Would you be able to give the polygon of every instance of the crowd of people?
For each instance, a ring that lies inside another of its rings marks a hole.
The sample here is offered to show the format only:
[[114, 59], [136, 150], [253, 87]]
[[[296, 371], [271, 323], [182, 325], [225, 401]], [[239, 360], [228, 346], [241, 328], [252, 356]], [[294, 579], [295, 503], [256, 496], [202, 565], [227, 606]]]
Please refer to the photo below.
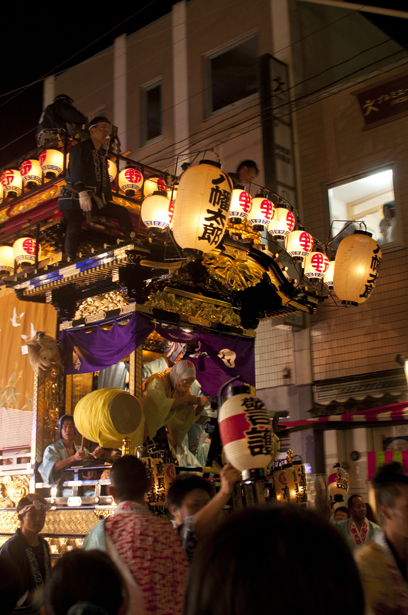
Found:
[[408, 477], [398, 463], [383, 465], [373, 480], [382, 527], [366, 520], [366, 507], [360, 496], [352, 495], [348, 503], [349, 518], [331, 523], [316, 513], [298, 506], [280, 504], [249, 507], [240, 512], [230, 514], [222, 524], [215, 524], [218, 515], [230, 498], [240, 475], [230, 464], [225, 465], [221, 474], [221, 488], [214, 498], [210, 483], [196, 474], [179, 474], [168, 490], [167, 505], [175, 523], [151, 515], [145, 499], [149, 484], [144, 463], [135, 456], [127, 455], [115, 460], [111, 472], [112, 493], [117, 505], [113, 515], [98, 523], [87, 537], [83, 548], [65, 553], [51, 569], [48, 544], [40, 535], [45, 523], [47, 504], [42, 495], [30, 494], [22, 499], [17, 506], [20, 528], [0, 549], [0, 582], [1, 612], [5, 615], [126, 615], [222, 615], [268, 614], [273, 610], [291, 615], [300, 613], [355, 615], [372, 614], [391, 615], [408, 613], [407, 555], [408, 537]]

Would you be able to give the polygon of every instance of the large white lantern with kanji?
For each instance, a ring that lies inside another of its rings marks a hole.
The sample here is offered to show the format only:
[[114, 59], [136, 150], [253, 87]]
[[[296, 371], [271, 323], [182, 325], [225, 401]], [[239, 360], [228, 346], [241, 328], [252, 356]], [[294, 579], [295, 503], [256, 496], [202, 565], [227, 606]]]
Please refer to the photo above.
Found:
[[170, 222], [169, 213], [170, 202], [165, 192], [155, 191], [157, 192], [151, 194], [143, 201], [141, 209], [141, 215], [143, 223], [150, 229], [158, 229], [163, 230], [168, 227]]
[[252, 225], [255, 231], [262, 231], [266, 227], [267, 227], [273, 218], [275, 210], [275, 206], [273, 202], [263, 196], [259, 197], [257, 195], [252, 201], [252, 208], [248, 216], [247, 220], [250, 225]]
[[135, 168], [124, 168], [119, 174], [118, 181], [119, 189], [128, 196], [134, 196], [137, 191], [141, 190], [143, 183], [144, 178], [140, 170]]
[[220, 409], [218, 419], [222, 443], [228, 460], [240, 471], [266, 468], [272, 460], [274, 451], [273, 442], [273, 434], [270, 415], [262, 400], [250, 394], [241, 393], [231, 397], [224, 402]]
[[344, 496], [348, 493], [349, 489], [349, 476], [345, 469], [338, 462], [330, 472], [328, 476], [328, 490], [330, 495], [334, 500], [336, 502], [344, 502]]
[[[24, 263], [35, 264], [36, 245], [37, 245], [35, 240], [29, 237], [24, 237], [19, 239], [14, 242], [13, 247], [14, 258], [18, 266], [19, 265]], [[39, 248], [38, 258], [40, 259], [40, 250]]]
[[330, 260], [327, 270], [324, 275], [324, 283], [330, 291], [333, 289], [333, 282], [335, 265], [335, 261], [333, 259], [331, 262]]
[[298, 230], [290, 233], [286, 238], [285, 242], [285, 246], [286, 250], [293, 260], [302, 260], [312, 251], [313, 247], [313, 239], [310, 234], [303, 230]]
[[156, 177], [152, 177], [145, 180], [143, 189], [143, 193], [145, 197], [155, 192], [160, 191], [167, 192], [168, 187], [165, 181], [161, 178]]
[[237, 188], [239, 189], [234, 189], [232, 193], [231, 204], [229, 212], [229, 221], [235, 224], [239, 224], [246, 219], [251, 211], [252, 205], [252, 198], [250, 194], [242, 188]]
[[291, 232], [293, 231], [295, 224], [295, 218], [293, 213], [287, 209], [283, 207], [276, 207], [274, 214], [268, 226], [268, 231], [272, 236], [275, 240], [278, 239], [282, 240]]
[[333, 284], [335, 293], [342, 302], [356, 305], [361, 303], [368, 299], [375, 287], [376, 282], [382, 257], [382, 253], [380, 247], [377, 242], [373, 240], [371, 234], [365, 231], [355, 231], [354, 234], [344, 238], [340, 243], [336, 255]]
[[58, 150], [52, 149], [48, 149], [43, 151], [40, 155], [39, 160], [41, 168], [44, 174], [47, 178], [51, 179], [59, 175], [63, 172], [64, 164], [64, 157], [63, 153]]
[[309, 279], [319, 279], [323, 278], [329, 266], [329, 261], [328, 257], [324, 254], [319, 252], [314, 252], [307, 255], [304, 262], [304, 276]]
[[7, 274], [13, 273], [14, 269], [14, 252], [12, 246], [0, 246], [0, 272], [7, 272]]
[[20, 196], [22, 192], [22, 180], [21, 175], [19, 170], [13, 169], [8, 169], [2, 173], [1, 177], [1, 181], [4, 191], [5, 198], [9, 197], [14, 198]]
[[117, 168], [116, 164], [112, 161], [108, 159], [107, 162], [109, 179], [112, 183], [115, 179], [117, 175]]
[[232, 188], [231, 181], [227, 174], [223, 173], [218, 163], [204, 159], [199, 165], [188, 168], [181, 177], [174, 208], [173, 229], [174, 239], [182, 249], [198, 250], [207, 253], [216, 248], [222, 239], [226, 228], [231, 197]]
[[34, 159], [28, 159], [23, 162], [20, 166], [20, 172], [22, 179], [24, 183], [28, 188], [32, 188], [36, 186], [41, 185], [42, 181], [42, 171], [41, 166], [38, 160]]

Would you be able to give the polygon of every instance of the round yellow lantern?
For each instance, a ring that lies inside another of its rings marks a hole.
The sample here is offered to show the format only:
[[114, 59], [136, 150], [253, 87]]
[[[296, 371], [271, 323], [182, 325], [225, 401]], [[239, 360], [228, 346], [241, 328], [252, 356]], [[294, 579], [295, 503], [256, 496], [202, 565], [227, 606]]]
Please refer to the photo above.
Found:
[[[35, 240], [29, 237], [24, 237], [19, 239], [14, 242], [13, 247], [14, 258], [18, 266], [19, 265], [24, 263], [35, 264], [36, 245], [37, 245]], [[40, 245], [39, 247], [38, 259], [40, 259]]]
[[2, 272], [6, 271], [9, 274], [14, 272], [14, 252], [12, 247], [8, 246], [0, 246], [0, 271]]
[[275, 206], [273, 202], [269, 199], [263, 196], [256, 196], [252, 201], [252, 208], [249, 214], [247, 220], [250, 225], [252, 225], [255, 231], [262, 231], [266, 227], [267, 227], [273, 218], [275, 210]]
[[63, 172], [64, 164], [64, 157], [63, 153], [57, 150], [53, 149], [49, 149], [43, 151], [40, 155], [39, 160], [41, 168], [44, 174], [47, 178], [51, 179], [59, 175]]
[[232, 187], [231, 181], [227, 174], [223, 173], [218, 163], [204, 159], [199, 165], [188, 168], [181, 177], [174, 209], [173, 232], [175, 240], [182, 249], [201, 250], [204, 254], [216, 248], [222, 239], [226, 228], [231, 197]]
[[274, 214], [268, 226], [268, 231], [274, 239], [283, 240], [289, 233], [293, 231], [295, 224], [295, 218], [292, 212], [287, 209], [283, 207], [276, 207]]
[[328, 257], [324, 254], [319, 252], [314, 252], [307, 255], [304, 262], [304, 276], [310, 279], [319, 279], [323, 278], [329, 266], [329, 261]]
[[251, 211], [252, 207], [252, 198], [250, 194], [242, 188], [238, 188], [233, 190], [232, 194], [231, 203], [229, 214], [229, 221], [235, 224], [239, 224], [246, 219]]
[[167, 192], [168, 188], [166, 182], [161, 178], [156, 177], [152, 177], [145, 180], [143, 189], [143, 193], [145, 197], [158, 191], [162, 191]]
[[112, 161], [108, 159], [107, 161], [109, 180], [110, 178], [110, 182], [113, 182], [115, 179], [117, 175], [117, 168], [116, 164]]
[[335, 261], [333, 260], [334, 261], [330, 261], [327, 270], [324, 275], [324, 283], [330, 291], [331, 290], [333, 289], [333, 281], [334, 275]]
[[25, 185], [29, 188], [33, 188], [36, 186], [41, 185], [42, 181], [42, 171], [41, 166], [38, 160], [34, 159], [29, 159], [20, 164], [20, 173], [23, 181]]
[[344, 303], [357, 305], [368, 299], [375, 287], [376, 282], [382, 257], [382, 253], [380, 247], [377, 242], [372, 239], [371, 233], [364, 231], [355, 231], [354, 234], [344, 238], [339, 245], [336, 256], [333, 282], [335, 295]]
[[136, 192], [140, 190], [143, 184], [143, 176], [140, 170], [135, 168], [124, 168], [119, 174], [118, 181], [120, 190], [128, 196], [134, 196]]
[[141, 217], [144, 224], [150, 229], [158, 229], [163, 230], [168, 227], [170, 222], [169, 213], [170, 202], [166, 195], [164, 192], [156, 191], [144, 199], [141, 209]]
[[13, 169], [8, 169], [2, 173], [1, 177], [1, 181], [4, 191], [5, 197], [15, 198], [21, 195], [22, 191], [22, 180], [21, 175], [19, 170]]
[[286, 238], [285, 243], [286, 250], [293, 260], [302, 260], [312, 251], [313, 247], [313, 239], [310, 234], [303, 230], [296, 231], [292, 231]]

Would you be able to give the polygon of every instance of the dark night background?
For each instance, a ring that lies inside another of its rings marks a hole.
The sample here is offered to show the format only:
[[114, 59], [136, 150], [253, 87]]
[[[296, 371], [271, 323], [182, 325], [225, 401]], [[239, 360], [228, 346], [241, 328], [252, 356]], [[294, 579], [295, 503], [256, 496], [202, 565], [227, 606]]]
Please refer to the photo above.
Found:
[[[68, 12], [64, 14], [59, 6], [59, 17], [52, 14], [52, 5], [39, 9], [48, 15], [31, 15], [27, 9], [12, 7], [2, 9], [2, 67], [0, 85], [0, 167], [10, 164], [14, 159], [35, 148], [35, 130], [42, 111], [42, 78], [66, 70], [111, 45], [116, 37], [124, 33], [130, 34], [170, 11], [175, 1], [167, 0], [142, 0], [134, 3], [132, 7], [114, 9], [112, 4], [108, 10], [96, 9], [86, 3], [72, 3], [63, 5]], [[365, 13], [366, 17], [401, 44], [408, 46], [407, 20], [374, 15]], [[408, 10], [406, 0], [370, 0], [367, 5], [399, 10]]]

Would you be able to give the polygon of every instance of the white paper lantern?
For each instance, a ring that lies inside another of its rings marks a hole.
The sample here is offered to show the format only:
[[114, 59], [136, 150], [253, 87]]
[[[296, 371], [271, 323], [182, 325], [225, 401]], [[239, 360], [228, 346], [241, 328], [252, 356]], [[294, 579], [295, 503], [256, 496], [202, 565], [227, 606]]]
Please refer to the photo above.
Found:
[[252, 207], [252, 197], [248, 192], [241, 188], [237, 189], [234, 189], [232, 193], [231, 204], [229, 212], [229, 218], [231, 222], [236, 223], [240, 223], [247, 218], [251, 211]]
[[143, 189], [143, 193], [145, 197], [157, 191], [164, 191], [166, 192], [168, 188], [166, 182], [161, 178], [155, 177], [151, 177], [153, 178], [146, 179], [144, 185]]
[[0, 246], [0, 270], [10, 273], [14, 272], [14, 252], [12, 247], [8, 246]]
[[292, 231], [286, 238], [285, 242], [285, 246], [286, 250], [291, 257], [295, 260], [301, 260], [307, 256], [311, 252], [313, 248], [313, 239], [311, 235], [303, 230], [298, 231]]
[[64, 162], [64, 157], [63, 153], [57, 150], [53, 149], [48, 149], [43, 151], [40, 155], [39, 160], [41, 168], [44, 174], [48, 178], [55, 177], [59, 175], [63, 172]]
[[292, 232], [295, 225], [295, 218], [292, 212], [283, 207], [276, 207], [273, 217], [270, 222], [268, 226], [268, 232], [276, 239], [283, 239], [291, 232]]
[[324, 284], [331, 290], [333, 287], [334, 270], [335, 266], [335, 262], [334, 260], [329, 262], [329, 265], [327, 270], [325, 274], [324, 275]]
[[382, 253], [380, 247], [377, 242], [373, 240], [371, 234], [364, 231], [355, 231], [354, 234], [344, 238], [340, 243], [336, 255], [333, 284], [335, 293], [339, 299], [346, 303], [359, 304], [368, 299], [375, 287], [376, 282], [382, 257]]
[[168, 227], [170, 222], [169, 215], [169, 210], [170, 202], [165, 193], [161, 193], [158, 191], [145, 198], [141, 208], [141, 215], [143, 223], [149, 228], [164, 229]]
[[[24, 237], [19, 239], [14, 242], [13, 247], [14, 258], [17, 264], [26, 263], [35, 264], [36, 242], [34, 239], [28, 237]], [[38, 259], [40, 259], [40, 248], [39, 250]]]
[[143, 184], [144, 179], [142, 174], [139, 169], [131, 168], [127, 168], [122, 170], [119, 174], [118, 181], [120, 190], [128, 196], [133, 196], [136, 192], [140, 190]]
[[345, 469], [339, 464], [336, 464], [329, 474], [328, 477], [328, 486], [329, 494], [337, 501], [344, 501], [344, 496], [348, 493], [349, 489], [349, 476]]
[[247, 220], [249, 224], [253, 226], [255, 230], [261, 231], [270, 223], [273, 218], [275, 210], [275, 205], [271, 200], [264, 197], [255, 197], [252, 201], [252, 208], [249, 214]]
[[183, 174], [180, 180], [174, 211], [173, 230], [175, 240], [181, 248], [186, 249], [199, 250], [206, 253], [216, 248], [222, 239], [226, 228], [231, 197], [232, 187], [230, 178], [221, 171], [219, 164], [212, 161], [201, 161], [199, 165], [188, 168]]
[[117, 175], [117, 168], [116, 164], [112, 161], [108, 159], [107, 162], [109, 179], [112, 183], [115, 179]]
[[219, 413], [219, 421], [220, 435], [227, 458], [239, 471], [266, 468], [272, 460], [273, 450], [273, 433], [269, 413], [262, 401], [258, 398], [249, 394], [241, 393], [228, 399], [221, 407]]
[[328, 257], [324, 254], [319, 252], [314, 252], [307, 255], [304, 262], [304, 276], [310, 279], [319, 279], [323, 278], [329, 266], [329, 261]]
[[41, 166], [38, 160], [34, 159], [29, 159], [20, 164], [20, 173], [24, 184], [28, 184], [29, 187], [33, 187], [42, 184], [42, 171]]
[[19, 170], [13, 169], [8, 169], [2, 173], [1, 177], [1, 181], [4, 191], [5, 197], [15, 197], [21, 195], [22, 191], [22, 180], [21, 175]]

